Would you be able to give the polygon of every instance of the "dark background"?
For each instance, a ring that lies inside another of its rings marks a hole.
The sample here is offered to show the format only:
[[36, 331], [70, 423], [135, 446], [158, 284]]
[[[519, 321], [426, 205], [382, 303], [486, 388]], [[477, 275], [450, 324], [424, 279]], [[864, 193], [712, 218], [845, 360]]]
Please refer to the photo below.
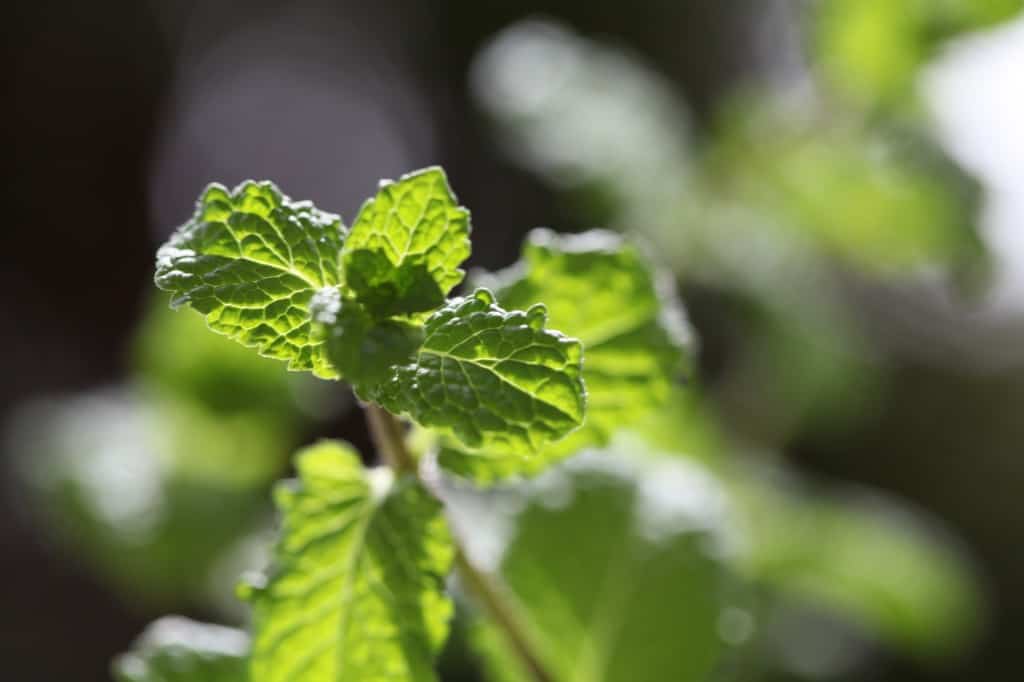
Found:
[[[768, 3], [721, 1], [496, 2], [387, 0], [373, 2], [78, 2], [14, 2], [5, 9], [7, 102], [2, 111], [6, 165], [0, 255], [0, 298], [6, 328], [0, 336], [0, 403], [5, 411], [33, 396], [73, 391], [115, 382], [128, 371], [127, 342], [149, 296], [155, 247], [189, 212], [197, 190], [212, 178], [231, 184], [249, 176], [274, 178], [287, 191], [349, 218], [377, 180], [432, 163], [442, 164], [474, 218], [474, 265], [494, 268], [513, 261], [523, 233], [541, 223], [572, 230], [583, 227], [542, 183], [503, 160], [467, 93], [467, 69], [478, 47], [510, 21], [538, 13], [560, 18], [585, 34], [609, 37], [640, 52], [679, 86], [703, 126], [724, 93], [765, 69], [765, 49], [786, 36], [764, 34]], [[1019, 366], [979, 372], [963, 364], [903, 360], [891, 365], [892, 378], [870, 417], [842, 436], [798, 432], [786, 454], [803, 468], [899, 493], [947, 521], [973, 551], [990, 592], [992, 623], [973, 655], [951, 667], [931, 671], [895, 656], [880, 658], [878, 680], [1015, 680], [1024, 614], [1024, 518], [1021, 513], [1024, 374]], [[23, 513], [15, 485], [7, 480], [0, 503], [0, 650], [5, 680], [106, 680], [109, 661], [156, 615], [112, 595], [69, 557], [43, 544]], [[703, 344], [703, 371], [709, 384], [737, 349], [729, 330], [737, 311], [708, 291], [683, 292]], [[350, 418], [328, 429], [359, 441], [361, 425]]]

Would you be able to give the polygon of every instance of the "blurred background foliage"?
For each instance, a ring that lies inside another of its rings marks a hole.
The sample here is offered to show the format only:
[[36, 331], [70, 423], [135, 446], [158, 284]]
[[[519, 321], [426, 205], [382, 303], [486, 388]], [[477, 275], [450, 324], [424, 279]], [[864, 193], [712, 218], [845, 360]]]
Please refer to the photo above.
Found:
[[[17, 228], [5, 233], [0, 288], [14, 333], [3, 336], [4, 502], [3, 653], [12, 680], [110, 679], [109, 662], [154, 616], [169, 611], [240, 626], [246, 614], [231, 595], [239, 573], [262, 567], [270, 528], [269, 484], [289, 471], [288, 453], [316, 436], [341, 436], [369, 452], [360, 416], [342, 388], [295, 375], [207, 331], [198, 315], [170, 312], [149, 286], [153, 247], [190, 212], [192, 197], [206, 182], [270, 176], [288, 192], [351, 218], [373, 180], [441, 162], [474, 218], [474, 265], [493, 271], [511, 264], [527, 231], [539, 224], [574, 233], [598, 224], [627, 234], [677, 285], [698, 339], [696, 376], [671, 388], [666, 405], [629, 418], [603, 452], [588, 453], [535, 480], [481, 493], [452, 480], [445, 485], [457, 524], [481, 562], [502, 573], [559, 674], [575, 663], [588, 680], [971, 680], [1014, 678], [1024, 611], [1022, 410], [1024, 406], [1024, 259], [1016, 233], [1024, 213], [1024, 146], [1012, 125], [1024, 114], [1022, 83], [998, 76], [1024, 62], [1019, 0], [878, 0], [638, 2], [424, 2], [107, 2], [91, 8], [54, 0], [16, 4], [7, 47], [15, 102], [5, 113], [17, 177], [6, 188]], [[233, 679], [246, 641], [237, 631], [173, 620], [156, 624], [116, 669], [125, 681], [166, 668], [195, 679]], [[462, 601], [454, 636], [444, 656], [444, 680], [521, 680], [501, 643]], [[203, 669], [186, 652], [197, 642], [210, 651]]]

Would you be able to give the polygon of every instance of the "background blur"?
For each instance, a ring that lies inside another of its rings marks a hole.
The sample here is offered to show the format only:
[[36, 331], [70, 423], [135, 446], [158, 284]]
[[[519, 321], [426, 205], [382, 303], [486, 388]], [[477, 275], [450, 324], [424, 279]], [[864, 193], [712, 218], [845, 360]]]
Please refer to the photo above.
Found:
[[[943, 586], [929, 593], [912, 565], [880, 588], [858, 572], [897, 561], [900, 543], [828, 584], [849, 581], [854, 628], [840, 618], [808, 631], [803, 651], [784, 635], [767, 642], [774, 662], [744, 679], [991, 680], [1015, 679], [1024, 620], [1024, 254], [1024, 20], [1018, 0], [679, 0], [504, 2], [388, 0], [59, 2], [13, 2], [5, 14], [8, 103], [2, 111], [7, 159], [0, 295], [8, 327], [0, 337], [3, 458], [0, 474], [0, 654], [7, 680], [109, 680], [108, 664], [151, 619], [170, 610], [217, 621], [239, 618], [230, 590], [239, 569], [255, 564], [271, 521], [266, 489], [287, 467], [286, 453], [317, 436], [340, 436], [366, 447], [361, 418], [341, 389], [291, 377], [202, 331], [198, 316], [166, 314], [151, 285], [154, 249], [188, 214], [205, 183], [271, 177], [286, 192], [350, 219], [378, 180], [437, 162], [473, 215], [473, 265], [493, 270], [515, 261], [523, 234], [539, 224], [570, 232], [601, 224], [630, 233], [673, 270], [700, 341], [699, 374], [710, 412], [733, 448], [831, 489], [895, 500], [954, 557], [965, 603], [948, 607], [951, 623], [903, 621], [899, 595], [919, 590], [922, 605], [953, 598]], [[477, 679], [457, 651], [449, 656], [446, 681]]]

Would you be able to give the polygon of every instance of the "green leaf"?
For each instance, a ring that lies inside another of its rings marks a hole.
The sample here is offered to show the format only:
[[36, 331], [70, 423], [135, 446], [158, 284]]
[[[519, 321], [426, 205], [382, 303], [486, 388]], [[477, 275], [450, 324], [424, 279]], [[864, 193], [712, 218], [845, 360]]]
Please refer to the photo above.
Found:
[[535, 456], [547, 444], [565, 436], [583, 422], [585, 395], [581, 374], [582, 349], [579, 342], [545, 328], [547, 311], [540, 304], [525, 311], [508, 312], [497, 306], [489, 291], [480, 288], [471, 296], [452, 299], [425, 321], [423, 342], [409, 363], [395, 367], [390, 379], [376, 388], [370, 398], [394, 413], [405, 414], [423, 426], [452, 434], [481, 457], [511, 457], [525, 460]]
[[323, 384], [310, 377], [288, 373], [280, 363], [260, 356], [219, 334], [211, 333], [201, 315], [176, 313], [168, 308], [165, 295], [155, 295], [149, 303], [145, 315], [136, 332], [133, 347], [135, 374], [146, 389], [194, 403], [225, 418], [244, 413], [259, 413], [262, 418], [275, 421], [285, 427], [300, 423], [301, 416], [296, 397], [296, 387], [313, 390]]
[[814, 55], [825, 78], [840, 93], [869, 108], [905, 106], [915, 95], [914, 80], [921, 69], [939, 50], [944, 42], [966, 32], [995, 25], [1019, 14], [1024, 3], [1019, 0], [946, 0], [942, 2], [877, 0], [833, 0], [815, 5], [811, 11]]
[[351, 382], [356, 394], [366, 400], [370, 400], [380, 386], [394, 377], [396, 367], [412, 363], [424, 339], [423, 327], [398, 318], [377, 320], [358, 302], [333, 295], [329, 297], [318, 297], [313, 306], [314, 321], [320, 326], [320, 333], [325, 340], [328, 357], [342, 376]]
[[433, 310], [442, 304], [449, 291], [462, 280], [464, 273], [458, 266], [470, 255], [468, 210], [458, 205], [442, 168], [432, 167], [402, 176], [397, 182], [383, 182], [377, 195], [363, 205], [342, 250], [345, 284], [375, 316], [382, 317]]
[[739, 227], [758, 234], [766, 232], [766, 223], [779, 232], [774, 238], [782, 245], [790, 241], [877, 278], [904, 277], [923, 268], [939, 267], [960, 273], [963, 278], [983, 274], [985, 250], [975, 225], [975, 188], [969, 178], [924, 135], [903, 129], [868, 128], [823, 115], [798, 121], [785, 114], [784, 102], [742, 102], [725, 113], [716, 142], [708, 148], [708, 178], [720, 199], [750, 217], [732, 220]]
[[395, 480], [390, 469], [364, 471], [356, 453], [343, 442], [322, 442], [299, 453], [295, 461], [300, 479], [278, 488], [275, 499], [283, 515], [282, 537], [275, 551], [275, 562], [265, 587], [243, 587], [253, 605], [254, 637], [251, 673], [252, 682], [334, 682], [338, 680], [435, 681], [434, 658], [446, 637], [452, 606], [442, 588], [454, 554], [439, 503], [411, 476]]
[[309, 201], [293, 202], [269, 182], [247, 181], [232, 191], [214, 183], [201, 194], [194, 217], [177, 231], [157, 253], [156, 285], [173, 293], [172, 307], [188, 304], [205, 316], [210, 328], [247, 346], [256, 347], [262, 355], [287, 361], [292, 370], [309, 370], [325, 379], [336, 375], [326, 358], [320, 341], [311, 336], [309, 305], [314, 293], [325, 287], [335, 287], [339, 281], [338, 257], [345, 233], [338, 216], [317, 210]]
[[751, 578], [789, 598], [836, 613], [905, 651], [924, 657], [950, 656], [970, 643], [980, 624], [980, 597], [972, 569], [950, 540], [924, 517], [879, 494], [854, 493], [837, 494], [804, 492], [794, 479], [777, 470], [760, 470], [735, 476], [731, 484], [749, 541], [745, 568]]
[[232, 628], [196, 622], [182, 617], [169, 616], [152, 623], [136, 642], [132, 651], [116, 658], [112, 666], [115, 679], [119, 682], [244, 682], [248, 679], [247, 668], [248, 637], [244, 632]]
[[[518, 518], [517, 529], [501, 563], [501, 572], [527, 636], [555, 682], [695, 682], [709, 679], [723, 649], [718, 632], [719, 615], [729, 602], [732, 580], [720, 562], [723, 537], [719, 534], [720, 492], [702, 471], [673, 462], [646, 469], [631, 466], [620, 456], [590, 453], [569, 462], [567, 468], [541, 478], [524, 512]], [[504, 681], [533, 679], [515, 671], [516, 658], [509, 656], [500, 632], [485, 633], [482, 651], [492, 670], [491, 679]]]
[[280, 472], [289, 440], [275, 422], [259, 417], [215, 415], [197, 408], [195, 404], [122, 388], [91, 392], [67, 398], [29, 403], [13, 414], [7, 430], [7, 446], [25, 496], [25, 506], [53, 541], [77, 553], [83, 565], [125, 600], [150, 608], [205, 597], [224, 557], [238, 541], [263, 523], [266, 487]]
[[529, 459], [498, 458], [494, 452], [470, 452], [451, 446], [441, 449], [441, 464], [475, 480], [485, 481], [514, 474], [531, 474], [586, 447], [607, 444], [615, 430], [627, 427], [667, 401], [676, 378], [691, 361], [684, 351], [691, 334], [670, 289], [638, 251], [611, 232], [594, 230], [580, 235], [560, 236], [544, 229], [532, 231], [527, 240], [521, 263], [493, 278], [500, 304], [507, 309], [524, 309], [542, 302], [547, 307], [550, 325], [580, 340], [585, 348], [583, 375], [587, 390], [587, 414], [583, 426], [566, 438], [545, 447], [540, 456]]
[[679, 395], [653, 420], [645, 420], [630, 433], [617, 436], [615, 447], [646, 458], [680, 457], [710, 466], [730, 497], [735, 528], [743, 535], [742, 552], [735, 553], [733, 564], [745, 577], [784, 604], [795, 604], [845, 620], [899, 650], [925, 659], [954, 655], [969, 645], [981, 622], [981, 602], [975, 574], [966, 558], [934, 522], [895, 499], [861, 489], [830, 489], [763, 460], [754, 462], [731, 453], [713, 416], [697, 402], [681, 400]]

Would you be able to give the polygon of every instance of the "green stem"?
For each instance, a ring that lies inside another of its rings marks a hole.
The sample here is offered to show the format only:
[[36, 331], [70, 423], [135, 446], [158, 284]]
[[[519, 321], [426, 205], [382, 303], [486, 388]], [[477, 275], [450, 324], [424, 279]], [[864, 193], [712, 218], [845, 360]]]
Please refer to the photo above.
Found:
[[479, 570], [470, 562], [463, 549], [457, 544], [455, 562], [461, 581], [484, 608], [491, 620], [505, 636], [507, 642], [535, 682], [554, 682], [554, 678], [547, 670], [533, 649], [525, 634], [525, 630], [498, 584], [486, 573]]
[[[490, 576], [472, 564], [457, 538], [453, 537], [455, 548], [455, 565], [462, 583], [484, 609], [492, 621], [504, 635], [512, 650], [535, 682], [555, 682], [554, 676], [548, 672], [526, 636], [525, 630], [499, 585]], [[405, 444], [402, 425], [394, 415], [375, 404], [367, 404], [365, 407], [370, 434], [383, 462], [397, 473], [413, 473], [419, 475], [417, 464]]]
[[397, 473], [417, 473], [417, 465], [405, 445], [402, 426], [394, 416], [378, 405], [370, 403], [365, 406], [368, 424], [371, 437], [383, 462]]

